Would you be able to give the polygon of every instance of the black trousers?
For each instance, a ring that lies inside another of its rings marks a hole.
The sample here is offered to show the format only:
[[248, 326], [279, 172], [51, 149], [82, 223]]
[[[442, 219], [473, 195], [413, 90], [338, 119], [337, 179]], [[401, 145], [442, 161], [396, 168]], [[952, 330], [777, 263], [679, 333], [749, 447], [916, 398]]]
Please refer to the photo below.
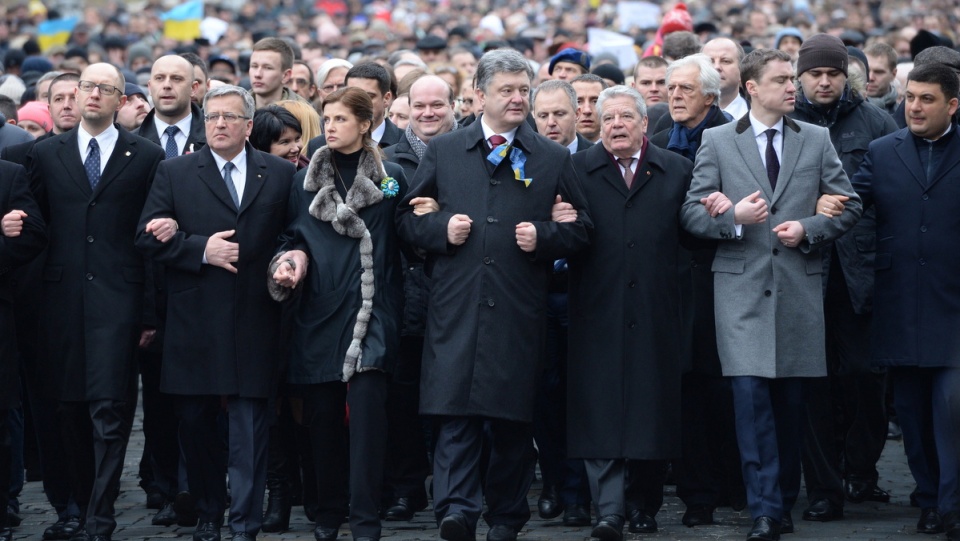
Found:
[[119, 483], [136, 405], [136, 391], [134, 387], [129, 401], [101, 400], [82, 402], [60, 402], [60, 410], [66, 454], [69, 460], [73, 490], [82, 514], [85, 518], [85, 531], [91, 535], [111, 535], [116, 527], [114, 504], [119, 493]]
[[[309, 429], [318, 486], [318, 502], [317, 525], [327, 527], [339, 527], [348, 515], [351, 531], [354, 537], [380, 537], [381, 529], [379, 509], [384, 467], [387, 426], [386, 401], [389, 375], [378, 370], [354, 374], [349, 383], [333, 382], [307, 386], [304, 395], [304, 423]], [[345, 405], [349, 405], [349, 428], [345, 424]]]
[[9, 420], [10, 414], [10, 410], [6, 409], [0, 409], [0, 530], [9, 526], [7, 512], [7, 503], [9, 499], [9, 494], [11, 471], [11, 442]]
[[158, 344], [153, 344], [149, 349], [140, 351], [139, 359], [142, 388], [143, 427], [144, 447], [140, 465], [141, 477], [141, 485], [148, 492], [155, 490], [164, 496], [168, 502], [172, 502], [178, 491], [178, 471], [180, 455], [179, 440], [179, 421], [175, 413], [175, 401], [173, 395], [160, 392], [162, 350]]
[[400, 344], [400, 355], [397, 366], [389, 383], [387, 399], [387, 447], [384, 492], [384, 498], [391, 502], [401, 497], [426, 500], [425, 482], [430, 472], [423, 422], [419, 414], [419, 391], [423, 342], [423, 336], [402, 336]]

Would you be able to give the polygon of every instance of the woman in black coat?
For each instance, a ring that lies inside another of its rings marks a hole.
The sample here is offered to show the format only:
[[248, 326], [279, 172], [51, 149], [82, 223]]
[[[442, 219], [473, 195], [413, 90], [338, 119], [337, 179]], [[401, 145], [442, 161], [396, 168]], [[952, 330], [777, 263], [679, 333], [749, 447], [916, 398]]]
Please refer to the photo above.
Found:
[[[297, 175], [288, 213], [292, 217], [271, 268], [271, 290], [277, 300], [284, 300], [296, 291], [288, 382], [304, 396], [304, 421], [310, 432], [320, 493], [315, 538], [321, 541], [334, 539], [349, 510], [351, 528], [355, 541], [380, 539], [379, 507], [386, 438], [386, 401], [388, 377], [397, 356], [402, 319], [403, 289], [400, 247], [393, 216], [406, 188], [402, 168], [383, 161], [370, 135], [373, 117], [372, 102], [364, 91], [347, 87], [327, 96], [322, 114], [328, 144], [314, 155], [308, 168]], [[349, 406], [349, 445], [345, 423], [345, 404]]]

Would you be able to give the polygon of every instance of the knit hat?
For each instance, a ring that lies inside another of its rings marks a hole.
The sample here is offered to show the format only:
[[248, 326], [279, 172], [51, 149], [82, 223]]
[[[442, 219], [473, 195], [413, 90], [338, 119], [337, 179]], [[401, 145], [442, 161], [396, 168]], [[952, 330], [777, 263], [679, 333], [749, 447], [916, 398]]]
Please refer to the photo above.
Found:
[[53, 70], [54, 68], [53, 64], [47, 59], [41, 56], [30, 56], [23, 60], [21, 67], [21, 72], [37, 71], [42, 74]]
[[19, 122], [26, 120], [35, 122], [46, 131], [50, 131], [53, 127], [53, 123], [48, 104], [36, 101], [31, 101], [20, 107], [17, 114]]
[[589, 54], [580, 50], [573, 48], [566, 48], [561, 50], [554, 56], [550, 59], [548, 72], [552, 75], [556, 64], [560, 62], [566, 62], [578, 65], [583, 68], [584, 72], [589, 72], [591, 63]]
[[846, 47], [838, 37], [826, 34], [816, 34], [805, 41], [799, 50], [797, 65], [797, 76], [808, 70], [816, 68], [831, 68], [841, 70], [846, 76], [848, 72], [848, 53]]
[[625, 80], [624, 73], [613, 64], [602, 64], [595, 67], [592, 71], [592, 73], [602, 78], [611, 80], [620, 85], [624, 84]]
[[683, 3], [678, 3], [673, 9], [669, 11], [663, 16], [660, 28], [661, 35], [666, 35], [673, 32], [680, 31], [688, 31], [692, 32], [694, 28], [692, 17], [688, 11], [687, 6]]
[[802, 32], [797, 27], [784, 27], [775, 34], [773, 49], [779, 49], [781, 41], [786, 37], [790, 36], [796, 38], [802, 45], [804, 41]]

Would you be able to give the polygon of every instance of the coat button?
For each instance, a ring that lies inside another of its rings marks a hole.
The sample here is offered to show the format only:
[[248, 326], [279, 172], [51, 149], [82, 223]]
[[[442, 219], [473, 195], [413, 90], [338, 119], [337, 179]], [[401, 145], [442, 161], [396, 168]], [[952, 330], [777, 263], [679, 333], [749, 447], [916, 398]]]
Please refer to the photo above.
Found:
[[90, 281], [94, 279], [94, 275], [91, 273], [87, 273], [85, 276], [86, 280]]
[[769, 297], [773, 294], [772, 293], [770, 290], [765, 290], [764, 292], [764, 296]]
[[498, 185], [499, 183], [500, 182], [496, 179], [492, 178], [490, 180], [490, 184], [493, 185]]
[[629, 288], [635, 288], [636, 286], [636, 282], [634, 281], [632, 281], [628, 283]]
[[777, 206], [776, 208], [775, 206], [771, 208], [770, 211], [771, 214], [776, 214], [777, 210]]
[[772, 251], [773, 255], [777, 255], [779, 254], [779, 250], [778, 248], [774, 248]]
[[493, 299], [489, 299], [487, 302], [488, 306], [492, 307], [495, 306], [495, 303]]
[[483, 259], [483, 263], [487, 265], [491, 264], [493, 262], [492, 258], [488, 257], [484, 257]]
[[636, 243], [631, 241], [631, 242], [628, 243], [628, 247], [630, 248], [634, 248], [636, 245]]
[[632, 208], [632, 202], [627, 202], [626, 205], [627, 208]]
[[927, 227], [925, 226], [921, 226], [920, 229], [921, 232], [927, 232]]
[[921, 258], [920, 260], [919, 258], [919, 264], [922, 266], [924, 266], [926, 263], [925, 259]]
[[92, 201], [89, 206], [92, 206], [90, 207], [96, 206], [97, 202], [96, 201]]
[[630, 322], [628, 326], [631, 329], [633, 329], [637, 327], [637, 323], [635, 322]]
[[489, 223], [493, 223], [497, 220], [494, 217], [490, 216], [487, 217], [487, 222]]
[[929, 199], [929, 196], [927, 194], [923, 194], [921, 199], [925, 201]]
[[92, 236], [87, 236], [86, 239], [87, 242], [90, 243], [94, 242], [94, 237]]

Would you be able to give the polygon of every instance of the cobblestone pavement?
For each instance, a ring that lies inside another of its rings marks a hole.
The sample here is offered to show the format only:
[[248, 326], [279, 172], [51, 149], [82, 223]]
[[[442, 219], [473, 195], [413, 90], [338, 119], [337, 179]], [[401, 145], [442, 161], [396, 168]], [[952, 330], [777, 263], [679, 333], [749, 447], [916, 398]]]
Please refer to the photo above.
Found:
[[[943, 535], [931, 536], [916, 534], [915, 527], [920, 511], [909, 506], [909, 495], [914, 486], [905, 459], [902, 442], [888, 441], [879, 466], [881, 477], [880, 486], [891, 493], [892, 499], [889, 504], [868, 503], [846, 505], [844, 520], [827, 523], [806, 522], [799, 519], [807, 500], [802, 494], [795, 511], [796, 534], [784, 536], [784, 541], [799, 541], [832, 539], [871, 540], [892, 539], [930, 541], [946, 539]], [[114, 535], [114, 541], [157, 539], [191, 539], [192, 528], [151, 526], [153, 512], [145, 508], [145, 495], [137, 484], [137, 465], [143, 445], [139, 416], [128, 449], [120, 496], [117, 502], [118, 528]], [[685, 508], [668, 486], [664, 506], [657, 517], [660, 527], [658, 534], [625, 534], [625, 539], [639, 540], [644, 539], [745, 539], [751, 524], [747, 511], [735, 512], [727, 508], [718, 509], [715, 515], [717, 524], [706, 527], [686, 528], [680, 521]], [[57, 519], [42, 494], [41, 482], [28, 482], [21, 497], [22, 524], [15, 532], [15, 539], [40, 540], [44, 529]], [[557, 519], [546, 521], [536, 516], [537, 482], [529, 498], [533, 517], [520, 534], [520, 540], [543, 541], [582, 541], [590, 539], [589, 528], [567, 528]], [[429, 508], [410, 522], [384, 523], [383, 539], [391, 541], [438, 540], [439, 536]], [[259, 541], [276, 541], [292, 539], [312, 540], [312, 525], [308, 523], [301, 508], [294, 508], [290, 531], [280, 534], [260, 534]], [[341, 529], [340, 539], [351, 540], [348, 528]], [[477, 539], [484, 539], [486, 528], [480, 527]]]

